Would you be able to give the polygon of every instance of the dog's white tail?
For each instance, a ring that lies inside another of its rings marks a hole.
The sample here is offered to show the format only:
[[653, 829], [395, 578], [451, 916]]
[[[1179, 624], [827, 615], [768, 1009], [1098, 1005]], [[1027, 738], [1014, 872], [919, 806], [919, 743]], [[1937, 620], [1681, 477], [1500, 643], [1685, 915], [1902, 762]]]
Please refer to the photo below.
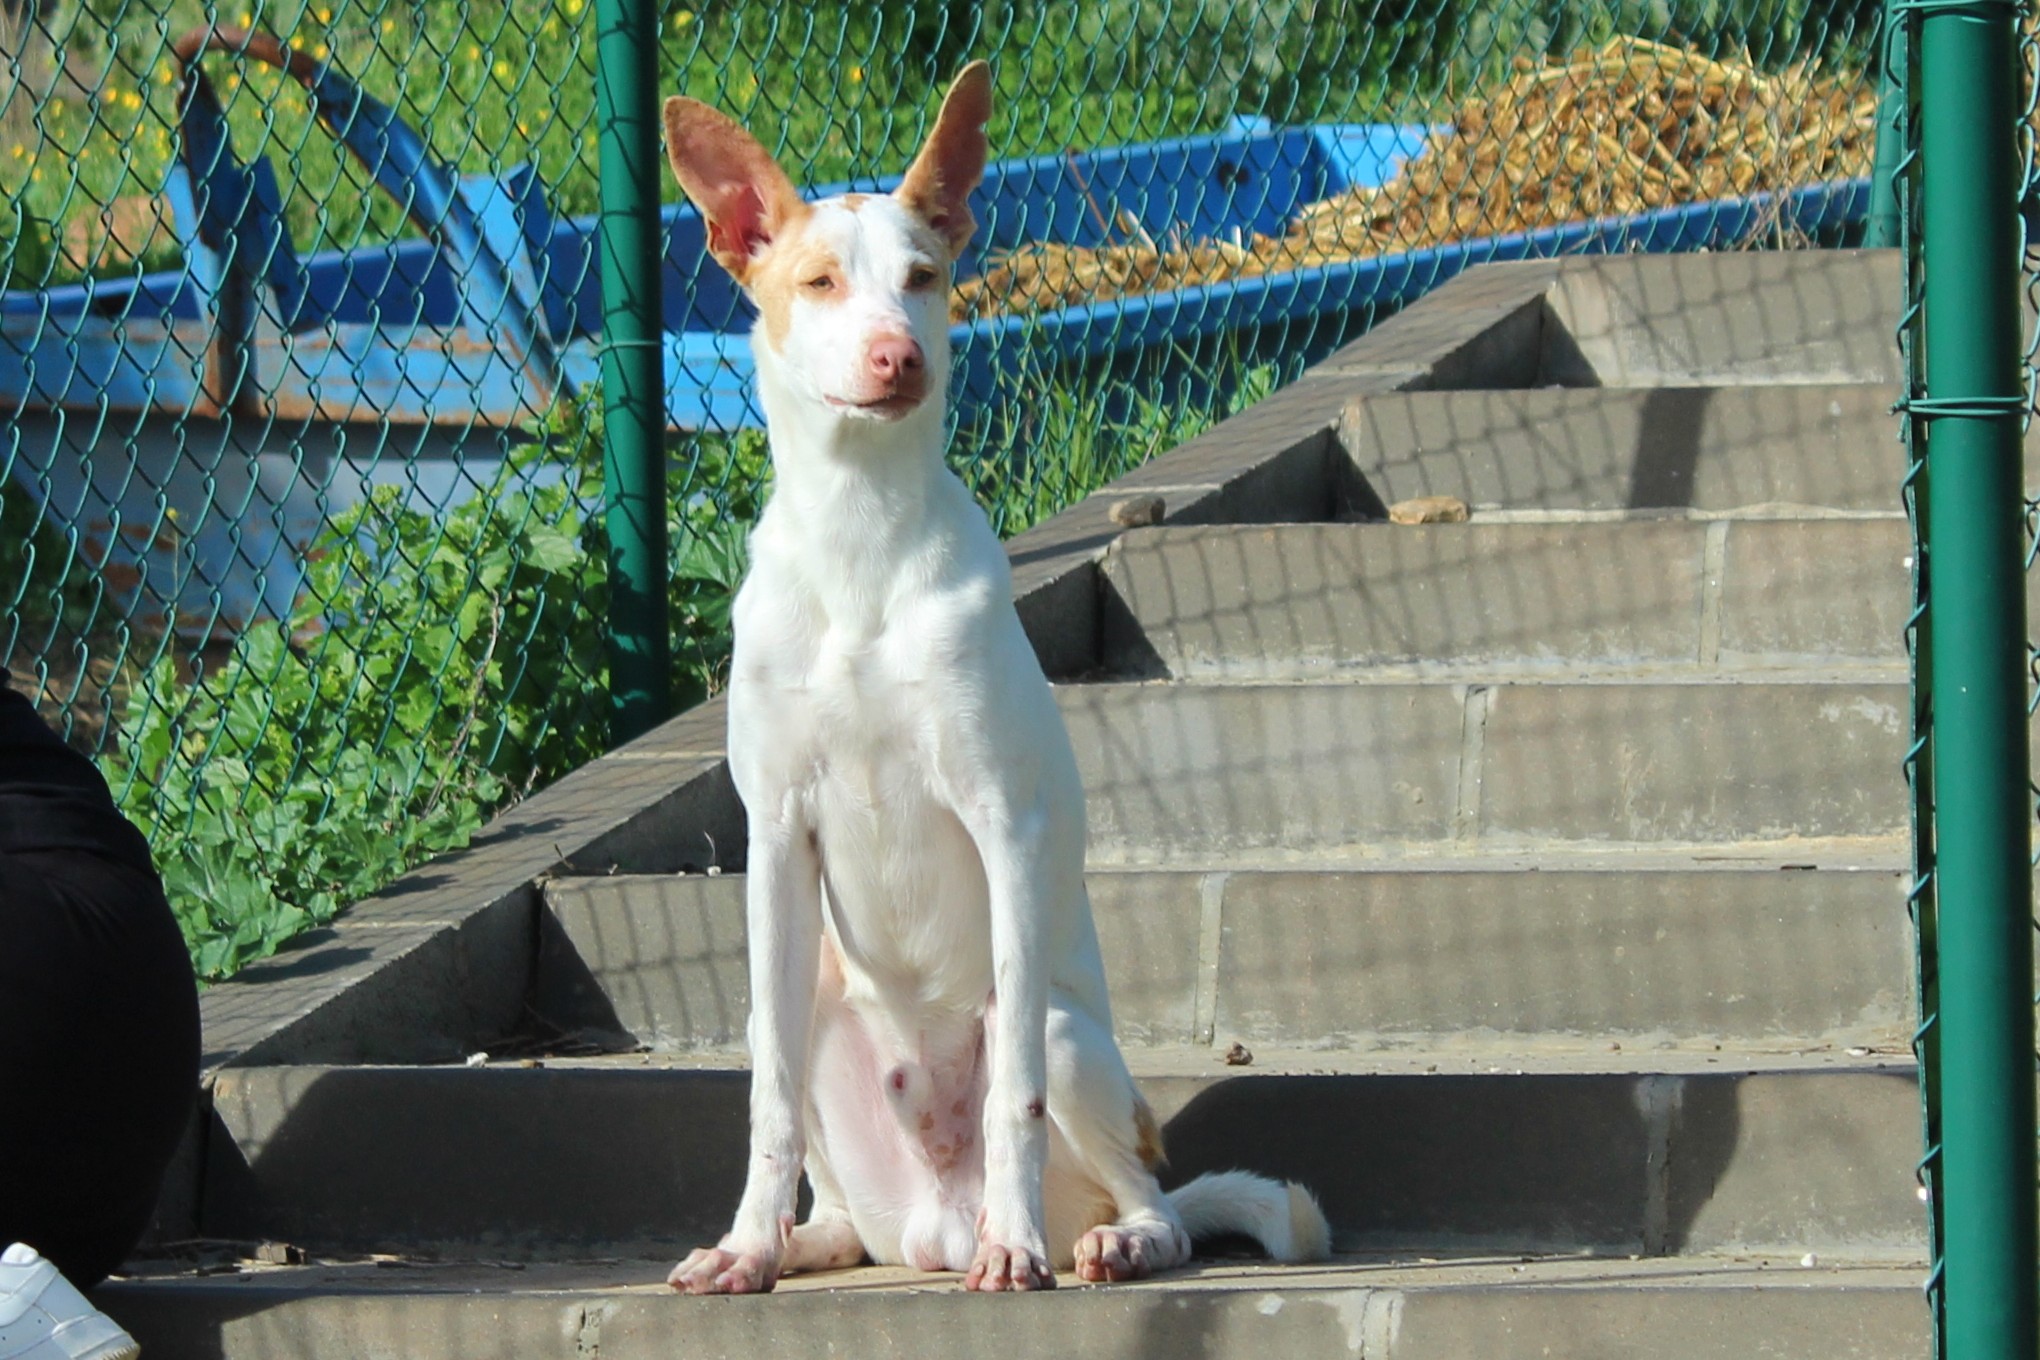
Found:
[[1256, 1239], [1275, 1261], [1291, 1264], [1324, 1260], [1330, 1256], [1330, 1228], [1325, 1216], [1311, 1192], [1301, 1184], [1281, 1182], [1239, 1170], [1204, 1174], [1168, 1194], [1192, 1241], [1223, 1233], [1241, 1233]]

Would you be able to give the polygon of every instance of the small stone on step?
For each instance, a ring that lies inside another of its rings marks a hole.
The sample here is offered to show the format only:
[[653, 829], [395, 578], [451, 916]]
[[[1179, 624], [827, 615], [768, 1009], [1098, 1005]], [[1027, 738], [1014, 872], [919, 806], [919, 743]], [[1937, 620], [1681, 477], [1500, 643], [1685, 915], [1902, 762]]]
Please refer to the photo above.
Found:
[[1225, 1064], [1231, 1066], [1243, 1066], [1250, 1065], [1253, 1061], [1253, 1054], [1241, 1043], [1235, 1040], [1222, 1057]]
[[293, 1244], [276, 1241], [263, 1241], [258, 1243], [251, 1254], [251, 1259], [264, 1264], [279, 1265], [301, 1265], [307, 1260], [303, 1249]]
[[1161, 523], [1165, 513], [1165, 500], [1159, 496], [1145, 496], [1124, 499], [1114, 502], [1109, 509], [1109, 517], [1114, 524], [1127, 528], [1151, 526]]
[[1459, 523], [1468, 521], [1471, 512], [1465, 501], [1444, 494], [1412, 498], [1399, 502], [1389, 508], [1389, 520], [1400, 525], [1416, 525], [1434, 523]]

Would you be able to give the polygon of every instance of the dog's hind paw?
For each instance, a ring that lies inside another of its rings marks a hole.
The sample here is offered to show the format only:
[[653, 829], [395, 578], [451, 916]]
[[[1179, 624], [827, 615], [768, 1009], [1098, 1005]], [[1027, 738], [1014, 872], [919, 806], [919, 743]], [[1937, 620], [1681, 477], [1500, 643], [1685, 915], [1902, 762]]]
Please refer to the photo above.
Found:
[[1044, 1251], [1020, 1246], [1001, 1245], [986, 1241], [981, 1243], [965, 1279], [965, 1289], [989, 1292], [1045, 1290], [1055, 1287], [1055, 1275]]
[[1091, 1229], [1075, 1244], [1075, 1272], [1086, 1282], [1111, 1282], [1146, 1278], [1158, 1270], [1174, 1268], [1190, 1258], [1191, 1245], [1185, 1232], [1168, 1224], [1129, 1226], [1107, 1224]]
[[719, 1247], [697, 1249], [669, 1272], [668, 1283], [673, 1289], [691, 1294], [738, 1294], [768, 1292], [774, 1287], [780, 1272], [780, 1261], [777, 1256], [759, 1252], [738, 1253]]

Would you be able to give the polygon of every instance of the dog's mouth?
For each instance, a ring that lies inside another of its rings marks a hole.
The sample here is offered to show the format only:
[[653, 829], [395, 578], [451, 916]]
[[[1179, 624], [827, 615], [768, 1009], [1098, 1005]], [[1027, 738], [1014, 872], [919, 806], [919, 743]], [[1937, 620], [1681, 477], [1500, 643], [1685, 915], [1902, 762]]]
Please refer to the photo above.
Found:
[[925, 398], [924, 393], [897, 393], [868, 401], [860, 401], [825, 395], [825, 404], [834, 410], [856, 417], [890, 419], [896, 419], [909, 413], [921, 405]]

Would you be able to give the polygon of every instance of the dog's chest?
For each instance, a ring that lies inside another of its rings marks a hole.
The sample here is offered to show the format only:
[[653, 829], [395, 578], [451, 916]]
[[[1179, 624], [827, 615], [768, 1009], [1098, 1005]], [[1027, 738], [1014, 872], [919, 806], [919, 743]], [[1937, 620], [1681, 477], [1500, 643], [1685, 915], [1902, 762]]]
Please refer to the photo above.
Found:
[[831, 917], [855, 993], [878, 989], [924, 998], [980, 1001], [989, 982], [983, 869], [977, 850], [954, 810], [953, 769], [945, 765], [945, 749], [961, 725], [974, 721], [968, 621], [941, 604], [907, 609], [894, 602], [880, 627], [868, 621], [831, 622], [820, 609], [778, 614], [813, 623], [752, 639], [769, 645], [742, 660], [736, 673], [746, 734], [761, 744], [752, 763], [762, 787], [743, 791], [797, 808], [818, 837]]
[[815, 769], [855, 781], [881, 778], [898, 767], [925, 767], [932, 758], [941, 696], [924, 651], [898, 626], [877, 630], [827, 626], [816, 630], [800, 663], [801, 683], [785, 696], [802, 715], [808, 758]]

